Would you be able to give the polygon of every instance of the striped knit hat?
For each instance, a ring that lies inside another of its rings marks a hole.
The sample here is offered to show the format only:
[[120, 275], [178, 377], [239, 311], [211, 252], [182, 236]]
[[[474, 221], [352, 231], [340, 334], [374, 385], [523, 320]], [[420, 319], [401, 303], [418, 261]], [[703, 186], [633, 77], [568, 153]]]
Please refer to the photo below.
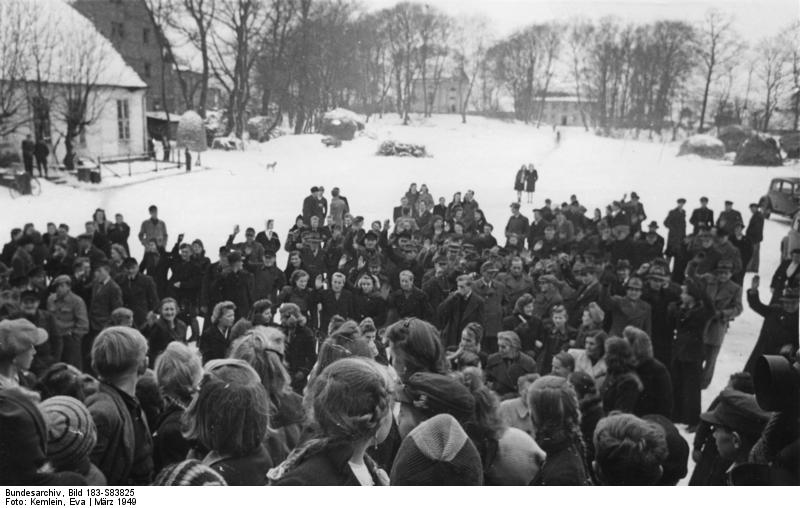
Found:
[[226, 486], [227, 484], [223, 477], [214, 470], [198, 461], [199, 460], [190, 459], [182, 462], [169, 465], [164, 468], [157, 476], [152, 485], [155, 486]]
[[453, 486], [459, 485], [468, 486], [483, 485], [483, 473], [480, 455], [475, 446], [455, 418], [448, 414], [439, 414], [425, 421], [412, 430], [404, 439], [398, 451], [391, 473], [390, 485], [423, 486]]
[[87, 407], [81, 402], [73, 397], [63, 396], [54, 396], [40, 403], [39, 408], [42, 413], [47, 424], [48, 430], [47, 457], [57, 469], [69, 469], [87, 458], [97, 442], [97, 433], [95, 425]]

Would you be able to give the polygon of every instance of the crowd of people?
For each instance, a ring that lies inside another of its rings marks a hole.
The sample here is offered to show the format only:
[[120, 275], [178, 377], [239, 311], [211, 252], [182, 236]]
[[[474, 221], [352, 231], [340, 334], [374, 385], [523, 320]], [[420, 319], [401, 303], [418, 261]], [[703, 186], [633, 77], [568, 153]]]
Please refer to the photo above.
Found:
[[[188, 242], [181, 233], [173, 244], [155, 205], [135, 236], [120, 213], [111, 222], [99, 208], [75, 238], [67, 224], [48, 223], [44, 235], [32, 223], [13, 230], [0, 255], [0, 484], [52, 485], [674, 485], [687, 476], [689, 460], [696, 461], [691, 485], [779, 481], [799, 483], [796, 393], [790, 390], [785, 412], [760, 407], [755, 394], [763, 354], [794, 361], [797, 354], [800, 248], [786, 253], [763, 297], [757, 274], [743, 296], [744, 272], [758, 272], [764, 218], [756, 203], [747, 224], [729, 201], [717, 218], [704, 197], [687, 222], [683, 197], [663, 221], [667, 238], [648, 217], [636, 191], [590, 214], [574, 195], [559, 206], [546, 199], [529, 219], [521, 210], [521, 191], [533, 192], [538, 173], [531, 164], [519, 170], [514, 185], [518, 198], [502, 231], [487, 221], [473, 190], [435, 199], [426, 185], [411, 184], [388, 220], [365, 223], [337, 188], [313, 187], [283, 240], [269, 219], [261, 231], [235, 226], [228, 237], [214, 240], [216, 258], [212, 263], [200, 238]], [[743, 311], [743, 301], [765, 319], [751, 357], [704, 413], [700, 393], [710, 386], [728, 327]], [[141, 260], [130, 256], [130, 243], [138, 240], [145, 251]], [[275, 265], [281, 248], [288, 254], [285, 269]], [[690, 447], [676, 425], [695, 436]]]

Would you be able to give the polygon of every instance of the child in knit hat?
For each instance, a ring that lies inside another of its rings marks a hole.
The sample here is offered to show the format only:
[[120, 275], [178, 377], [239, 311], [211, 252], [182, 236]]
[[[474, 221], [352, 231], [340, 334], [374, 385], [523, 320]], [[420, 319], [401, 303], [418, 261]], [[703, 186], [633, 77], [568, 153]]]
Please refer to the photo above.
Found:
[[480, 454], [457, 420], [451, 415], [442, 413], [430, 418], [413, 429], [406, 437], [400, 447], [391, 472], [391, 484], [410, 486], [478, 486], [483, 484], [483, 473]]
[[85, 478], [88, 486], [103, 486], [107, 485], [105, 476], [90, 460], [89, 456], [97, 441], [97, 434], [95, 424], [87, 407], [81, 402], [73, 397], [63, 396], [54, 396], [39, 404], [39, 408], [47, 424], [47, 457], [56, 471], [70, 471], [79, 474]]

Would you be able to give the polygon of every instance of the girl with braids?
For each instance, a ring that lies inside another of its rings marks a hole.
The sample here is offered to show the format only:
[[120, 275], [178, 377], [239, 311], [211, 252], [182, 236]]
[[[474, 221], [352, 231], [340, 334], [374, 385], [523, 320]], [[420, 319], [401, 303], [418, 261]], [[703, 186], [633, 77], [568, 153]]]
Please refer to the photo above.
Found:
[[273, 465], [271, 458], [262, 442], [266, 435], [269, 419], [269, 399], [261, 380], [253, 368], [243, 360], [231, 359], [221, 359], [208, 362], [205, 367], [206, 373], [201, 382], [199, 392], [183, 415], [184, 438], [198, 441], [198, 446], [189, 454], [189, 458], [197, 458], [221, 475], [230, 486], [261, 486], [266, 484], [266, 474]]
[[271, 484], [280, 486], [289, 485], [360, 486], [388, 485], [388, 477], [365, 452], [368, 448], [383, 441], [388, 435], [393, 419], [391, 409], [393, 402], [390, 379], [386, 370], [374, 361], [363, 358], [346, 358], [337, 361], [327, 367], [310, 387], [304, 400], [318, 427], [315, 436], [294, 450], [284, 462], [269, 472]]
[[259, 327], [248, 332], [234, 342], [229, 357], [246, 361], [258, 374], [269, 398], [269, 407], [270, 421], [266, 438], [264, 443], [274, 463], [284, 460], [292, 449], [300, 442], [305, 415], [301, 396], [292, 390], [290, 376], [282, 362], [283, 354], [282, 348], [283, 334], [276, 328]]
[[528, 400], [536, 433], [536, 440], [547, 455], [539, 473], [533, 481], [532, 485], [549, 485], [576, 486], [589, 484], [588, 469], [585, 460], [585, 451], [579, 426], [580, 418], [578, 401], [574, 389], [567, 379], [549, 375], [535, 380], [528, 392]]
[[389, 353], [391, 364], [403, 382], [416, 372], [425, 372], [446, 374], [448, 369], [445, 361], [444, 350], [440, 340], [438, 331], [430, 324], [425, 321], [415, 318], [406, 318], [395, 323], [386, 330], [385, 335], [389, 342]]
[[158, 418], [153, 436], [154, 450], [153, 454], [155, 470], [160, 470], [166, 465], [184, 460], [194, 443], [187, 440], [181, 435], [181, 419], [196, 392], [203, 375], [201, 360], [198, 353], [182, 342], [174, 341], [169, 343], [155, 361], [155, 374], [157, 387], [165, 403], [165, 408]]

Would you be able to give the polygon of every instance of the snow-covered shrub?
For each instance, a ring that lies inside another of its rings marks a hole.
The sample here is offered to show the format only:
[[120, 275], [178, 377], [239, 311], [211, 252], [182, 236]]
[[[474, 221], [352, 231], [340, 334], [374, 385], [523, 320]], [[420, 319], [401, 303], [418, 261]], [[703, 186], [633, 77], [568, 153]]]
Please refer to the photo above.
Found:
[[725, 154], [725, 146], [721, 140], [709, 135], [700, 134], [689, 137], [680, 146], [678, 156], [690, 154], [695, 154], [703, 158], [722, 159]]
[[178, 148], [186, 148], [191, 151], [198, 152], [204, 152], [207, 148], [207, 143], [205, 127], [203, 119], [195, 111], [189, 110], [184, 113], [179, 119], [177, 131], [177, 144]]

